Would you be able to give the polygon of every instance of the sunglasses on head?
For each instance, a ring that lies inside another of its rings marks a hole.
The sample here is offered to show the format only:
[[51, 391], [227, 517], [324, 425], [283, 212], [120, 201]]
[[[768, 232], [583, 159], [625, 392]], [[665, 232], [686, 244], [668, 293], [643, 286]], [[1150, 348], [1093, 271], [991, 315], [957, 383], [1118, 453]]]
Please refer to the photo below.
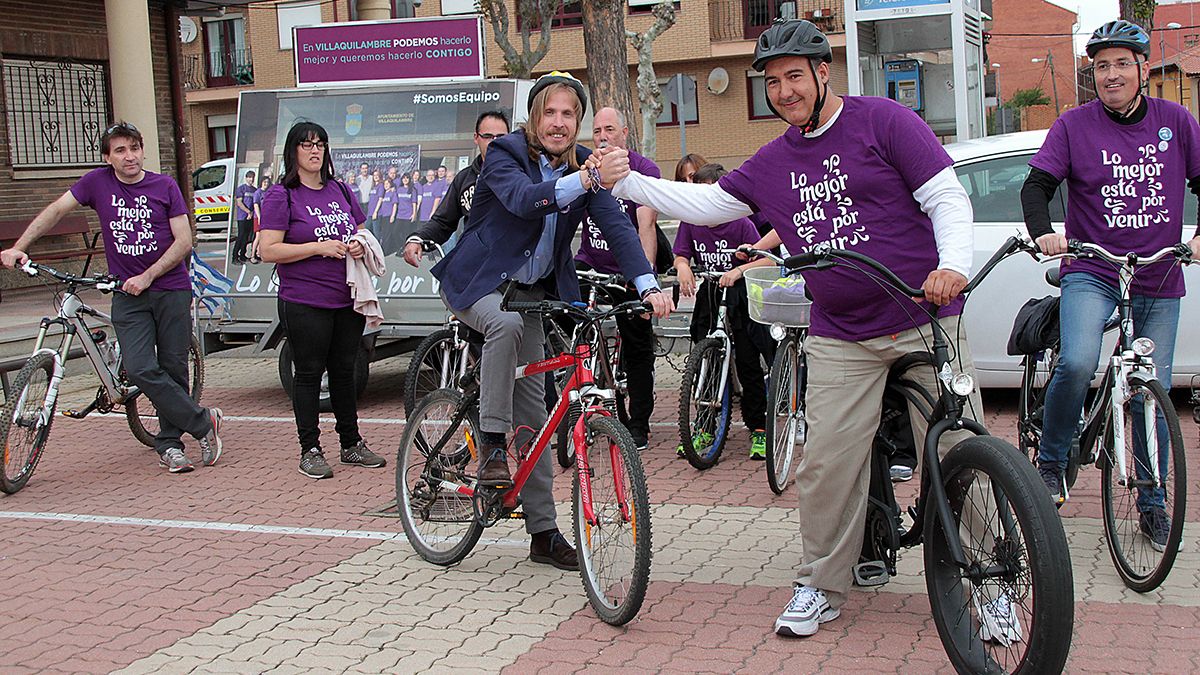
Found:
[[132, 124], [121, 122], [123, 123], [118, 123], [111, 126], [105, 130], [104, 135], [111, 135], [118, 131], [126, 131], [136, 133], [138, 133], [138, 129]]

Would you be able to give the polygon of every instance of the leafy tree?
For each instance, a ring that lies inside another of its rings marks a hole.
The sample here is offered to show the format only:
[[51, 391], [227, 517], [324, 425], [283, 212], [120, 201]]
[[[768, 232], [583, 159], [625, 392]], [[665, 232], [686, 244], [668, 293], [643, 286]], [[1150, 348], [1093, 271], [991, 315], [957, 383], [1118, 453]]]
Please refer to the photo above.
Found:
[[1154, 13], [1157, 6], [1157, 0], [1120, 0], [1120, 17], [1137, 24], [1143, 27], [1148, 33], [1152, 30]]
[[1037, 105], [1049, 105], [1051, 101], [1040, 87], [1025, 89], [1019, 89], [1013, 92], [1008, 101], [1003, 106], [1018, 110], [1027, 107]]

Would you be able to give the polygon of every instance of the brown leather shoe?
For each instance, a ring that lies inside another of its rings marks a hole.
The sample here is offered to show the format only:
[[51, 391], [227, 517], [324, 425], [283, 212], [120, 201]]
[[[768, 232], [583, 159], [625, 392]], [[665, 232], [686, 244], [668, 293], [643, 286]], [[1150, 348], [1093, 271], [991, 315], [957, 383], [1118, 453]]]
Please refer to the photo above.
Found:
[[530, 551], [530, 560], [534, 562], [551, 565], [559, 569], [571, 571], [578, 571], [578, 561], [576, 551], [558, 530], [548, 532], [533, 534]]
[[478, 476], [478, 484], [483, 487], [498, 489], [505, 489], [512, 486], [512, 479], [506, 461], [506, 452], [504, 446], [494, 446], [492, 447], [485, 447], [483, 455], [485, 459], [480, 466]]

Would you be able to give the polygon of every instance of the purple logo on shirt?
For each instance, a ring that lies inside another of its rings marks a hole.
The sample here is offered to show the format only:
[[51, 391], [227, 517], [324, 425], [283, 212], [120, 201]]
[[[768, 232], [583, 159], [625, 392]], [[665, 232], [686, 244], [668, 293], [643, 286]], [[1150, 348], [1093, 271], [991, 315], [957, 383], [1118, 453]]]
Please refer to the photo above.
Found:
[[152, 211], [149, 207], [147, 195], [139, 195], [134, 198], [132, 204], [127, 205], [125, 198], [111, 195], [111, 206], [115, 209], [116, 217], [106, 224], [110, 230], [115, 247], [118, 253], [129, 256], [138, 256], [159, 250], [158, 243], [155, 237], [151, 220]]

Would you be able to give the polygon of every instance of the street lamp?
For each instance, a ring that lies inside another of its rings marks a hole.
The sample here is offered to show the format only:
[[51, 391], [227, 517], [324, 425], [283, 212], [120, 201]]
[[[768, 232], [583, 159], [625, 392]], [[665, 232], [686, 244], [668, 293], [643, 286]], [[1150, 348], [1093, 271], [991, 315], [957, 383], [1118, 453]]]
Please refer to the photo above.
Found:
[[1040, 63], [1044, 62], [1048, 64], [1051, 75], [1055, 109], [1057, 118], [1061, 111], [1059, 104], [1059, 100], [1057, 92], [1057, 84], [1052, 53], [1048, 51], [1045, 58], [1038, 58], [1036, 57], [1031, 59], [1031, 63]]
[[996, 91], [997, 105], [996, 112], [1001, 127], [1000, 132], [1002, 134], [1007, 133], [1005, 115], [1003, 110], [1002, 93], [1000, 82], [1000, 72], [1001, 64], [997, 63], [991, 63], [990, 68], [994, 71], [996, 82]]
[[[1160, 80], [1164, 86], [1165, 91], [1166, 72], [1165, 74], [1165, 33], [1160, 29], [1160, 59], [1161, 63], [1160, 68]], [[1169, 22], [1164, 28], [1174, 30], [1182, 28], [1182, 24], [1175, 22]]]

